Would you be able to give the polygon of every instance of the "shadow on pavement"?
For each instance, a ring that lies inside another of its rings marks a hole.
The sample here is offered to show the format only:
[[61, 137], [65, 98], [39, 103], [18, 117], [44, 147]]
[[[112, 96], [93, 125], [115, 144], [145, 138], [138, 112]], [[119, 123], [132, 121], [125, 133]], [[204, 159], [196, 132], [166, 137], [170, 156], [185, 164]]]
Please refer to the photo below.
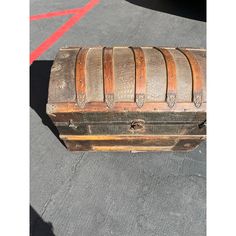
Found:
[[41, 117], [43, 124], [49, 127], [49, 128], [62, 144], [65, 146], [63, 142], [59, 139], [59, 133], [57, 129], [49, 117], [46, 113], [46, 107], [48, 96], [48, 88], [50, 75], [50, 71], [53, 63], [53, 61], [49, 60], [43, 60], [41, 61], [34, 61], [32, 65], [30, 67], [30, 107]]
[[53, 227], [51, 223], [44, 222], [43, 220], [35, 210], [30, 206], [30, 236], [55, 236], [55, 234], [53, 232]]
[[145, 8], [153, 9], [154, 10], [171, 14], [179, 16], [206, 22], [206, 0], [187, 0], [189, 1], [183, 0], [125, 0], [133, 4], [141, 6]]

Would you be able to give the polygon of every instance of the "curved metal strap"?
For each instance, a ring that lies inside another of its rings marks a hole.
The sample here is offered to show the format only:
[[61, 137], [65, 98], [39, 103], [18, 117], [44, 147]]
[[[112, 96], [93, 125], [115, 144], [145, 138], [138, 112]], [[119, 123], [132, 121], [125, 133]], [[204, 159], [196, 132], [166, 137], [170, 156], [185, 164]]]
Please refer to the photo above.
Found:
[[185, 49], [177, 48], [180, 51], [184, 54], [188, 61], [192, 72], [193, 84], [193, 101], [196, 107], [199, 108], [202, 104], [203, 90], [202, 92], [203, 81], [203, 77], [201, 69], [195, 57], [192, 53], [191, 51]]
[[169, 107], [172, 108], [176, 103], [176, 92], [177, 88], [176, 79], [176, 65], [173, 57], [170, 52], [166, 49], [162, 48], [157, 48], [163, 55], [166, 63], [167, 71], [167, 93], [166, 100]]
[[114, 84], [113, 65], [113, 48], [104, 48], [103, 55], [103, 61], [104, 79], [104, 85], [105, 101], [108, 107], [111, 108], [114, 106], [115, 99], [114, 98]]
[[89, 49], [85, 48], [80, 50], [77, 56], [76, 65], [76, 91], [77, 103], [80, 108], [84, 108], [86, 104], [86, 90], [85, 77], [85, 73], [86, 67], [85, 69], [86, 57]]
[[146, 71], [145, 58], [143, 50], [139, 47], [131, 47], [132, 51], [133, 50], [135, 61], [135, 75], [136, 73], [135, 80], [135, 101], [138, 107], [140, 108], [144, 105], [146, 94]]

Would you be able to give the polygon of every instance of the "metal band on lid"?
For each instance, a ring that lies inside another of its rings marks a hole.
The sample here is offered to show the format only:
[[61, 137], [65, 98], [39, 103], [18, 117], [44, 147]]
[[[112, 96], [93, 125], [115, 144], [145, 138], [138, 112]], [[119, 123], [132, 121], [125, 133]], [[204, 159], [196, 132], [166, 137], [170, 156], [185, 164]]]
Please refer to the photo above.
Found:
[[162, 48], [157, 48], [163, 55], [166, 63], [167, 71], [167, 94], [166, 99], [167, 103], [170, 108], [174, 107], [174, 106], [176, 102], [176, 92], [177, 88], [176, 83], [176, 67], [174, 59], [170, 52], [166, 49]]

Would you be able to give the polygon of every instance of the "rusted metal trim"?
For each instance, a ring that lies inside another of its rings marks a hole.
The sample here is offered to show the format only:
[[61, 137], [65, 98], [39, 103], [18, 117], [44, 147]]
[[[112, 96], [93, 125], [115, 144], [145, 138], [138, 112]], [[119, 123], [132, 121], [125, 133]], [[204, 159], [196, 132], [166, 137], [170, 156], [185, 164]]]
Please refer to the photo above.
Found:
[[77, 56], [76, 63], [76, 91], [77, 103], [80, 108], [84, 108], [86, 104], [86, 83], [85, 79], [86, 73], [86, 59], [89, 48], [84, 48], [80, 50]]
[[97, 141], [101, 140], [105, 141], [112, 140], [173, 140], [180, 140], [184, 139], [198, 140], [205, 139], [206, 137], [206, 135], [183, 135], [179, 134], [181, 135], [60, 135], [60, 138], [64, 140], [77, 141], [83, 141], [87, 140], [92, 141]]
[[167, 86], [166, 101], [169, 107], [172, 108], [175, 106], [176, 102], [176, 93], [177, 89], [176, 74], [176, 65], [173, 57], [167, 48], [159, 48], [153, 47], [158, 50], [162, 53], [166, 64], [167, 74]]
[[134, 54], [135, 66], [135, 101], [138, 107], [140, 108], [144, 105], [146, 97], [146, 73], [145, 56], [143, 51], [142, 48], [138, 47], [130, 47], [132, 50]]
[[200, 67], [197, 60], [191, 51], [181, 48], [177, 48], [178, 50], [184, 54], [188, 61], [191, 69], [193, 82], [193, 96], [192, 100], [197, 108], [198, 108], [202, 105], [203, 95], [203, 75]]
[[104, 88], [104, 98], [106, 103], [109, 108], [111, 108], [113, 107], [115, 102], [114, 93], [114, 88], [115, 84], [114, 82], [113, 63], [113, 48], [104, 48], [103, 51], [103, 70]]
[[117, 146], [119, 145], [113, 146], [101, 146], [93, 145], [91, 148], [92, 151], [107, 152], [122, 152], [120, 151], [125, 152], [123, 151], [138, 152], [155, 151], [171, 151], [171, 149], [175, 146]]
[[138, 111], [139, 112], [167, 112], [171, 111], [178, 112], [206, 112], [206, 103], [203, 103], [201, 107], [200, 108], [196, 108], [196, 106], [192, 103], [186, 102], [188, 103], [176, 103], [175, 107], [171, 109], [170, 108], [166, 102], [150, 103], [145, 103], [142, 108], [138, 108], [136, 104], [132, 102], [120, 102], [115, 103], [113, 107], [109, 109], [105, 103], [103, 102], [90, 102], [92, 103], [87, 103], [85, 108], [81, 109], [83, 108], [78, 107], [76, 103], [57, 103], [49, 104], [46, 106], [51, 106], [51, 110], [50, 108], [51, 113], [59, 113], [80, 112], [107, 112], [111, 111], [118, 112], [122, 112], [127, 111], [134, 112]]

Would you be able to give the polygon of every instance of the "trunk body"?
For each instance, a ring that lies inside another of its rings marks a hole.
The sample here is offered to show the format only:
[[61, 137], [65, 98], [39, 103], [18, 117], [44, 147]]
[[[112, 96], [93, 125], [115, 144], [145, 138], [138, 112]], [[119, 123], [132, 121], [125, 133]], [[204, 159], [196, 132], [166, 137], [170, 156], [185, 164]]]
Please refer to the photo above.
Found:
[[132, 47], [98, 47], [90, 48], [70, 47], [60, 49], [52, 66], [50, 78], [47, 112], [59, 131], [60, 136], [70, 151], [188, 151], [198, 146], [200, 142], [206, 138], [206, 49], [180, 48]]

